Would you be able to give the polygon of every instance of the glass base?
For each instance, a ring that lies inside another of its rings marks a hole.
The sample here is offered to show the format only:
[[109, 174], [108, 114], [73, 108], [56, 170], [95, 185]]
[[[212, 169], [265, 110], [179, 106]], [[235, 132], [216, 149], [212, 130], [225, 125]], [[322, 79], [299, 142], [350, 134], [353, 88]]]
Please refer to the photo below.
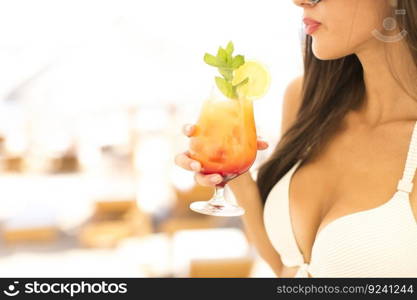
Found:
[[225, 216], [223, 217], [239, 216], [244, 215], [245, 211], [242, 207], [227, 203], [225, 204], [217, 205], [213, 205], [208, 201], [198, 201], [190, 204], [190, 209], [196, 212], [208, 215], [215, 216]]

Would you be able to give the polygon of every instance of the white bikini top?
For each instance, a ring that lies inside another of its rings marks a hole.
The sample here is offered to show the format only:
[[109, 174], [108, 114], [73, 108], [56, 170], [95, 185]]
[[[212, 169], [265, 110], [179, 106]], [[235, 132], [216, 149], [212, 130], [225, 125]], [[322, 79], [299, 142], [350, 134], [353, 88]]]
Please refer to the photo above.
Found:
[[412, 211], [409, 195], [413, 187], [413, 179], [417, 166], [417, 121], [414, 126], [402, 178], [398, 182], [397, 189], [392, 198], [383, 204], [374, 208], [345, 215], [331, 222], [320, 230], [312, 247], [310, 264], [306, 263], [296, 241], [292, 227], [289, 206], [289, 185], [293, 174], [302, 160], [299, 160], [276, 184], [271, 190], [267, 198], [264, 209], [264, 222], [267, 233], [272, 244], [281, 257], [283, 264], [289, 267], [299, 266], [295, 277], [417, 277], [417, 222]]

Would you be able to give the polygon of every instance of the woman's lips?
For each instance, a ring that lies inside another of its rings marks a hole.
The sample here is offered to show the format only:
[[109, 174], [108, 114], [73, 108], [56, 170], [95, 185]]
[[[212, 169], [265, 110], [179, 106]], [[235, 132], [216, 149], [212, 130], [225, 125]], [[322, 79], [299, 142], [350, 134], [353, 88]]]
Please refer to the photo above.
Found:
[[307, 18], [303, 18], [303, 22], [305, 25], [305, 30], [307, 34], [311, 35], [313, 33], [320, 27], [321, 23], [313, 19], [309, 18], [305, 17]]

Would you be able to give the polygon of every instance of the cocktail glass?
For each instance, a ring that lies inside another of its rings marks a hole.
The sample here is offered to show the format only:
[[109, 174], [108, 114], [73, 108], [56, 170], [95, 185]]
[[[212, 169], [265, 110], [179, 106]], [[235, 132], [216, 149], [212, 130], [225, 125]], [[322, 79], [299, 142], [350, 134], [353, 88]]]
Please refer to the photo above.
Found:
[[230, 202], [225, 199], [224, 190], [226, 184], [232, 179], [246, 172], [251, 167], [255, 160], [257, 151], [257, 138], [253, 107], [253, 101], [241, 96], [235, 99], [228, 98], [219, 92], [218, 88], [213, 88], [211, 94], [203, 103], [198, 121], [195, 125], [195, 130], [190, 140], [189, 154], [192, 159], [199, 161], [202, 167], [201, 173], [206, 174], [220, 174], [224, 180], [215, 186], [215, 192], [212, 198], [207, 201], [199, 201], [191, 203], [190, 208], [194, 211], [204, 214], [218, 216], [239, 216], [245, 213], [243, 208]]

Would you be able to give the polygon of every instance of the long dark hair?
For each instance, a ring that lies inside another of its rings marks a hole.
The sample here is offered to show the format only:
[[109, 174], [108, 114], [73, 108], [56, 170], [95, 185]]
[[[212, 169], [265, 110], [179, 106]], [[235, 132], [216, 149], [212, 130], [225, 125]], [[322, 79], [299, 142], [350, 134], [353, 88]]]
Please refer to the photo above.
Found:
[[[365, 86], [362, 66], [357, 56], [353, 54], [339, 59], [331, 60], [320, 60], [315, 57], [312, 51], [312, 37], [304, 34], [303, 47], [304, 71], [300, 105], [295, 122], [284, 132], [270, 157], [259, 166], [256, 180], [260, 193], [262, 201], [265, 202], [268, 195], [272, 188], [291, 168], [299, 160], [307, 161], [311, 159], [323, 148], [325, 144], [339, 129], [345, 116], [349, 110], [359, 109], [365, 100]], [[404, 9], [407, 14], [395, 14], [398, 26], [407, 32], [404, 38], [417, 67], [417, 0], [399, 0], [396, 9]]]

